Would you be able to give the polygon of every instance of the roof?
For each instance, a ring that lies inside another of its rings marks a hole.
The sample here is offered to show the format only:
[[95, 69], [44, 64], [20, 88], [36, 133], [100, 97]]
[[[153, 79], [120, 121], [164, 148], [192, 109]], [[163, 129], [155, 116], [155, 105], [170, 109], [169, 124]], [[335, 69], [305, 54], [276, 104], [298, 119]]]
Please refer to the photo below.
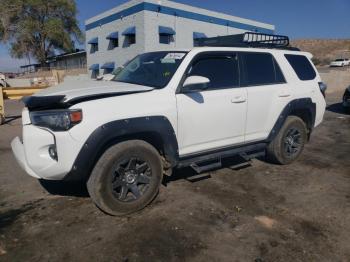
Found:
[[80, 50], [78, 51], [69, 53], [65, 53], [53, 56], [48, 57], [46, 63], [51, 62], [61, 58], [70, 57], [75, 56], [82, 55], [86, 54], [86, 51], [84, 50]]
[[294, 54], [300, 54], [305, 55], [309, 57], [313, 57], [310, 53], [301, 51], [282, 49], [268, 48], [236, 47], [207, 47], [203, 46], [205, 47], [194, 47], [191, 49], [182, 49], [178, 48], [170, 49], [156, 49], [147, 51], [146, 53], [159, 52], [183, 52], [188, 53], [193, 51], [194, 52], [213, 52], [217, 51], [238, 52], [265, 52], [276, 53], [289, 54], [287, 53]]
[[20, 66], [20, 68], [25, 68], [32, 67], [35, 66], [33, 67], [41, 66], [41, 64], [37, 63], [32, 63], [34, 64], [29, 64]]
[[286, 54], [293, 54], [304, 55], [310, 58], [312, 58], [312, 54], [307, 52], [292, 50], [285, 49], [267, 48], [237, 47], [195, 47], [190, 51], [213, 52], [217, 51], [238, 52], [264, 52]]
[[97, 28], [103, 25], [143, 11], [153, 12], [180, 17], [193, 20], [237, 28], [250, 31], [258, 31], [267, 33], [271, 33], [275, 30], [275, 26], [273, 25], [239, 17], [221, 13], [208, 10], [183, 4], [177, 3], [173, 1], [144, 0], [143, 0], [133, 0], [89, 19], [85, 21], [86, 31], [95, 28]]

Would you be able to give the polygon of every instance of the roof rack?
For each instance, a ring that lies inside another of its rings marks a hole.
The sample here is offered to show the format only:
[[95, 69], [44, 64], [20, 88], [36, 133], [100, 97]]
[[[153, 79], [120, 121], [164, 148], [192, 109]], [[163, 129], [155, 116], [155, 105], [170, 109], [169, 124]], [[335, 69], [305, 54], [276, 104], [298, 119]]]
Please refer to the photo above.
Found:
[[204, 38], [198, 39], [198, 46], [204, 46], [227, 47], [245, 47], [274, 48], [294, 50], [300, 50], [290, 46], [289, 36], [266, 34], [262, 33], [250, 32], [245, 32], [247, 33], [233, 35], [213, 37], [214, 38]]

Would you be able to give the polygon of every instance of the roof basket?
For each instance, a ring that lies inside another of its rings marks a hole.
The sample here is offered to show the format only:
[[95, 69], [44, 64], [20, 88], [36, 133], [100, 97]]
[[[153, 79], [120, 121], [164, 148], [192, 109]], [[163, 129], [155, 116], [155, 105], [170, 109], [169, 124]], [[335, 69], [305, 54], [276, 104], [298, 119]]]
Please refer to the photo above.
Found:
[[221, 36], [210, 38], [203, 38], [199, 39], [199, 46], [204, 46], [227, 47], [252, 47], [273, 48], [282, 48], [282, 49], [286, 48], [291, 49], [290, 45], [289, 36], [266, 34], [262, 33], [250, 32], [245, 32], [247, 33], [239, 34], [235, 35]]

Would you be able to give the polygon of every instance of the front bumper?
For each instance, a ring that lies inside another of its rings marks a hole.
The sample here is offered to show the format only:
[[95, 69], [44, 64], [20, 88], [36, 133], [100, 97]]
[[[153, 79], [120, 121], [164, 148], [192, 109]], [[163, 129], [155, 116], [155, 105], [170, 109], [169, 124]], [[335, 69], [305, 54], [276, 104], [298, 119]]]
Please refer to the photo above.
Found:
[[[38, 179], [55, 180], [62, 180], [71, 170], [76, 157], [82, 145], [72, 138], [69, 132], [57, 132], [55, 133], [49, 130], [37, 127], [29, 124], [23, 126], [23, 142], [17, 137], [12, 141], [11, 145], [13, 153], [19, 165], [31, 176]], [[51, 157], [49, 153], [49, 147], [56, 147], [57, 153], [57, 160]]]
[[19, 137], [17, 137], [12, 140], [11, 145], [13, 153], [17, 161], [20, 166], [26, 173], [35, 178], [40, 179], [40, 177], [30, 168], [28, 164], [25, 156], [25, 152], [24, 147], [22, 142], [21, 142]]

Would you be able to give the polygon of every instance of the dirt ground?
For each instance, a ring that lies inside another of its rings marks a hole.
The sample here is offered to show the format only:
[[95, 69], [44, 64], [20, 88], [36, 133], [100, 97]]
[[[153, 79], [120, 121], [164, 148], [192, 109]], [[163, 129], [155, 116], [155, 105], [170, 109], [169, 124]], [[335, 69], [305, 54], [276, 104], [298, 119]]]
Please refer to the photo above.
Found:
[[83, 186], [69, 184], [40, 182], [26, 175], [15, 162], [10, 147], [10, 140], [20, 133], [20, 119], [16, 119], [22, 105], [17, 102], [6, 103], [8, 115], [12, 116], [5, 125], [0, 127], [0, 261], [189, 261], [350, 261], [350, 116], [343, 112], [340, 103], [342, 92], [337, 92], [328, 97], [328, 107], [324, 123], [316, 129], [300, 160], [289, 166], [275, 166], [255, 159], [249, 166], [240, 169], [227, 167], [207, 174], [207, 178], [196, 181], [189, 179], [193, 172], [187, 169], [176, 171], [175, 176], [162, 187], [158, 196], [152, 204], [137, 214], [122, 218], [111, 217], [98, 210], [90, 200]]

